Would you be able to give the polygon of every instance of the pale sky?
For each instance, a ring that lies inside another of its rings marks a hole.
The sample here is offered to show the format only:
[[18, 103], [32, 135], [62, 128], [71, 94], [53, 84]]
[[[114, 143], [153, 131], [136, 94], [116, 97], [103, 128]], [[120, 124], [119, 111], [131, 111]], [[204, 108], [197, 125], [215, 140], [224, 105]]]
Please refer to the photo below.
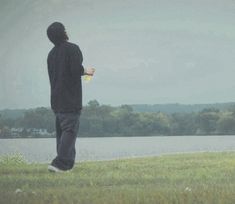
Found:
[[124, 104], [147, 104], [180, 103], [189, 104], [204, 103], [235, 102], [235, 0], [123, 0], [119, 1], [115, 0], [35, 0], [0, 0], [0, 88], [0, 109], [9, 108], [26, 108], [46, 106], [50, 106], [50, 90], [46, 64], [47, 54], [53, 46], [46, 37], [46, 30], [48, 25], [55, 21], [59, 21], [64, 24], [69, 35], [70, 41], [79, 45], [83, 53], [85, 67], [90, 66], [96, 68], [96, 74], [90, 83], [83, 83], [83, 100], [85, 105], [89, 100], [97, 99], [101, 104], [119, 105]]

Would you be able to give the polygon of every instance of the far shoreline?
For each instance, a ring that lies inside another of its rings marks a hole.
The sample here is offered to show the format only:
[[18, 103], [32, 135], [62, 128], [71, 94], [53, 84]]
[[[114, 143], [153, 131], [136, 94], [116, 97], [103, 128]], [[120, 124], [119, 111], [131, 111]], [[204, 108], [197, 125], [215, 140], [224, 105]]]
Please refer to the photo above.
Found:
[[[214, 134], [208, 135], [202, 134], [204, 135], [158, 135], [142, 136], [78, 136], [77, 139], [82, 138], [128, 138], [141, 137], [145, 138], [143, 137], [149, 137], [147, 138], [152, 137], [205, 137], [222, 136], [235, 136], [234, 134]], [[10, 138], [0, 138], [1, 139], [56, 139], [56, 137], [12, 137]]]

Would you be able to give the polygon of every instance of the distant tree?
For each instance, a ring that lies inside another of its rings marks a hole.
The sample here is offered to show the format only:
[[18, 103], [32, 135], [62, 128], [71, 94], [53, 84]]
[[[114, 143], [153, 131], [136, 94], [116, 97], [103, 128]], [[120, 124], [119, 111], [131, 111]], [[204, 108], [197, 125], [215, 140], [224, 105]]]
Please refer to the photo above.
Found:
[[0, 130], [3, 126], [3, 121], [1, 113], [0, 116]]
[[96, 108], [99, 107], [99, 102], [96, 100], [92, 100], [88, 102], [88, 107]]
[[6, 126], [4, 126], [1, 130], [0, 138], [10, 138], [11, 136], [10, 128]]
[[49, 109], [42, 107], [41, 108], [37, 108], [33, 110], [28, 110], [30, 111], [25, 112], [24, 116], [20, 123], [22, 127], [27, 128], [28, 128], [47, 129], [49, 133], [54, 131], [54, 117], [53, 112]]
[[27, 128], [22, 128], [24, 129], [20, 132], [20, 136], [23, 137], [28, 137], [29, 136], [29, 132], [25, 129]]
[[220, 134], [226, 134], [230, 135], [231, 134], [235, 134], [235, 118], [231, 115], [223, 115], [217, 122], [217, 133]]
[[210, 108], [205, 108], [201, 111], [199, 112], [202, 113], [218, 113], [221, 111], [219, 109], [212, 107]]
[[196, 118], [196, 114], [194, 113], [175, 113], [171, 115], [171, 122], [170, 129], [171, 135], [195, 135], [196, 133], [197, 127]]
[[220, 115], [219, 111], [211, 109], [205, 109], [198, 114], [197, 121], [196, 121], [198, 125], [198, 130], [196, 130], [202, 134], [215, 134], [216, 132], [216, 128], [217, 122], [219, 119], [219, 115]]

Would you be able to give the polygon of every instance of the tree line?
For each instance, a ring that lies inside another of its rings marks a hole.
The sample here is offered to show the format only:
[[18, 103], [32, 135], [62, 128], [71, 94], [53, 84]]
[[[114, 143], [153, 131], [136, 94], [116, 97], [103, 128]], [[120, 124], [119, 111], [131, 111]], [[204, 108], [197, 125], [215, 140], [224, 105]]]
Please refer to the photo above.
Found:
[[[134, 112], [132, 107], [128, 105], [123, 105], [118, 107], [114, 107], [107, 105], [101, 105], [95, 100], [91, 101], [83, 108], [80, 122], [79, 137], [99, 137], [122, 136], [163, 136], [186, 135], [235, 135], [235, 109], [231, 108], [223, 111], [213, 108], [205, 109], [199, 112], [183, 113], [175, 113], [169, 114], [161, 112]], [[48, 131], [48, 133], [55, 133], [55, 120], [53, 112], [48, 108], [42, 107], [26, 111], [22, 117], [16, 119], [0, 117], [0, 137], [5, 138], [14, 137], [8, 132], [13, 128], [21, 128], [22, 132], [18, 135], [21, 137], [34, 137], [26, 130], [33, 129], [44, 129]]]

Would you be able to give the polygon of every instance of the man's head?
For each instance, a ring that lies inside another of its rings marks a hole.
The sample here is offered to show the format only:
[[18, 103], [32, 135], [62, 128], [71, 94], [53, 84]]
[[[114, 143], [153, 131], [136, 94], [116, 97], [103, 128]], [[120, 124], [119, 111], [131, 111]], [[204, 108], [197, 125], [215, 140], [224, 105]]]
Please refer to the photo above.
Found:
[[65, 30], [65, 28], [63, 24], [59, 22], [55, 22], [51, 24], [47, 29], [47, 35], [49, 39], [53, 44], [58, 45], [65, 41], [67, 41], [69, 39]]

